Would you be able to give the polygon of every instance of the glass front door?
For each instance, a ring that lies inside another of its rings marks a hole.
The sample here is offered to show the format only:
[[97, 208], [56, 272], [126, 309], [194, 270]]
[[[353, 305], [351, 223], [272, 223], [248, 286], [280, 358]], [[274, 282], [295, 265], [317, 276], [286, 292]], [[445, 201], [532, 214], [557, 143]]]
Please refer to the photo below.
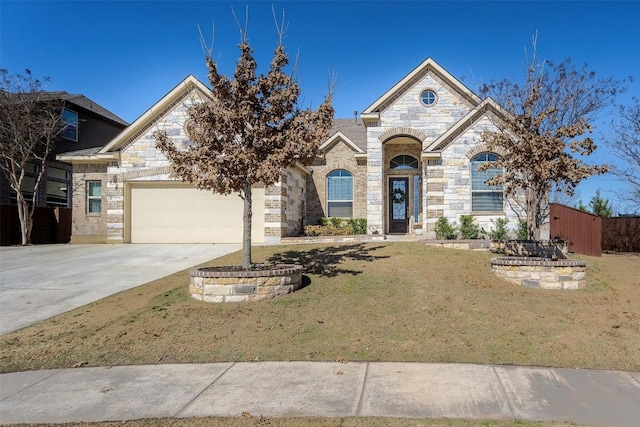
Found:
[[409, 195], [410, 191], [408, 178], [389, 178], [389, 222], [389, 233], [408, 233], [408, 228], [409, 214], [408, 210], [409, 206]]

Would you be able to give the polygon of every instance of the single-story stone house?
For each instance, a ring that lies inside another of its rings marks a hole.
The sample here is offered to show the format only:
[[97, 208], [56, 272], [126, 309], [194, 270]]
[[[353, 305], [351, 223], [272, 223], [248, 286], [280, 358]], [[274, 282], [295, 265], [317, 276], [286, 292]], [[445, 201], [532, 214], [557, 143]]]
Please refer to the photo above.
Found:
[[[429, 57], [365, 109], [358, 118], [336, 119], [329, 138], [321, 144], [318, 157], [312, 165], [283, 170], [280, 181], [271, 187], [255, 187], [252, 237], [254, 243], [275, 243], [282, 237], [300, 235], [305, 224], [314, 224], [321, 217], [366, 218], [369, 234], [418, 234], [435, 238], [435, 223], [440, 216], [456, 222], [462, 214], [473, 214], [479, 225], [489, 230], [495, 218], [509, 218], [512, 228], [518, 221], [500, 187], [486, 185], [485, 181], [500, 170], [479, 171], [478, 166], [500, 154], [487, 151], [480, 134], [495, 127], [495, 118], [500, 116], [501, 110], [490, 98], [484, 101]], [[57, 158], [73, 164], [73, 219], [72, 242], [143, 243], [242, 242], [242, 200], [235, 194], [224, 196], [202, 191], [169, 177], [170, 163], [156, 147], [152, 134], [157, 129], [165, 129], [177, 141], [189, 142], [184, 128], [188, 106], [211, 95], [209, 89], [193, 76], [189, 76], [102, 148], [65, 153]]]

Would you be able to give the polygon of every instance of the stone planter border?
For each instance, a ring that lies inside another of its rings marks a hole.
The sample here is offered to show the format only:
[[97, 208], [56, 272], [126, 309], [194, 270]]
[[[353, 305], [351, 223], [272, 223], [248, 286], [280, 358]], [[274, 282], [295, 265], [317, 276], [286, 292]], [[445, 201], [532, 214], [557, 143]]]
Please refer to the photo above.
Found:
[[[228, 271], [221, 267], [203, 268], [190, 271], [190, 282], [189, 291], [191, 296], [195, 299], [206, 302], [231, 302], [254, 301], [272, 298], [292, 292], [300, 288], [302, 284], [302, 266], [297, 265], [279, 264], [269, 269], [239, 270], [234, 270], [235, 267], [230, 267]], [[256, 267], [265, 267], [265, 265], [256, 265]]]
[[494, 274], [516, 284], [533, 288], [552, 289], [562, 289], [573, 290], [585, 287], [586, 283], [586, 262], [581, 260], [553, 260], [541, 258], [523, 257], [501, 257], [491, 259], [491, 267]]

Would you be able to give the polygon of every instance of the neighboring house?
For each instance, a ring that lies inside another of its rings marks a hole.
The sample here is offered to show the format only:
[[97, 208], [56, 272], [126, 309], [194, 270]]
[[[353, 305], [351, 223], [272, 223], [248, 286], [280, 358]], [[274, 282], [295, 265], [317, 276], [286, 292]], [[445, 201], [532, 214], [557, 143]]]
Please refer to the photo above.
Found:
[[[513, 227], [518, 223], [500, 187], [486, 186], [485, 181], [501, 170], [479, 171], [477, 167], [501, 154], [488, 151], [482, 142], [481, 132], [497, 128], [493, 125], [502, 113], [492, 100], [482, 100], [429, 57], [361, 113], [360, 119], [337, 119], [328, 139], [321, 144], [318, 158], [311, 166], [283, 170], [280, 182], [267, 188], [256, 187], [253, 197], [253, 243], [277, 243], [281, 237], [299, 235], [305, 224], [314, 224], [320, 217], [367, 218], [369, 234], [419, 234], [435, 238], [435, 223], [440, 216], [456, 222], [462, 214], [472, 214], [480, 225], [489, 231], [495, 218], [509, 218]], [[74, 152], [58, 156], [59, 160], [72, 163], [74, 187], [85, 190], [74, 198], [72, 242], [111, 242], [118, 243], [185, 242], [240, 243], [242, 234], [242, 203], [237, 194], [224, 196], [202, 191], [169, 177], [171, 167], [164, 155], [156, 148], [153, 131], [164, 128], [176, 141], [189, 145], [184, 127], [189, 105], [210, 96], [209, 88], [190, 75], [126, 129], [99, 150]]]
[[[73, 189], [71, 176], [72, 168], [71, 164], [55, 159], [56, 155], [74, 150], [90, 149], [103, 146], [124, 129], [129, 124], [122, 119], [85, 96], [62, 91], [46, 93], [45, 99], [63, 100], [63, 108], [61, 112], [62, 121], [66, 125], [59, 138], [54, 141], [50, 159], [47, 163], [44, 179], [40, 184], [36, 198], [36, 206], [43, 207], [70, 207]], [[36, 177], [39, 171], [39, 165], [30, 162], [26, 171], [22, 186], [23, 192], [29, 200], [32, 196]], [[0, 183], [0, 204], [16, 204], [16, 195], [5, 178], [1, 176]]]

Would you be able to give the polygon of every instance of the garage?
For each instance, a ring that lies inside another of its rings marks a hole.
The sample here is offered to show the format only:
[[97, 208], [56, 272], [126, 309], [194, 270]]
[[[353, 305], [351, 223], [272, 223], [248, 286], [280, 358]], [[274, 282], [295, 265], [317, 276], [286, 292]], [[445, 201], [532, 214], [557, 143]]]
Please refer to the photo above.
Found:
[[[140, 184], [129, 184], [128, 198], [130, 210], [129, 234], [131, 243], [242, 243], [243, 225], [242, 221], [243, 201], [236, 193], [226, 196], [199, 190], [191, 186], [180, 184]], [[252, 243], [264, 243], [264, 188], [254, 188], [252, 195], [253, 205], [252, 228]]]

